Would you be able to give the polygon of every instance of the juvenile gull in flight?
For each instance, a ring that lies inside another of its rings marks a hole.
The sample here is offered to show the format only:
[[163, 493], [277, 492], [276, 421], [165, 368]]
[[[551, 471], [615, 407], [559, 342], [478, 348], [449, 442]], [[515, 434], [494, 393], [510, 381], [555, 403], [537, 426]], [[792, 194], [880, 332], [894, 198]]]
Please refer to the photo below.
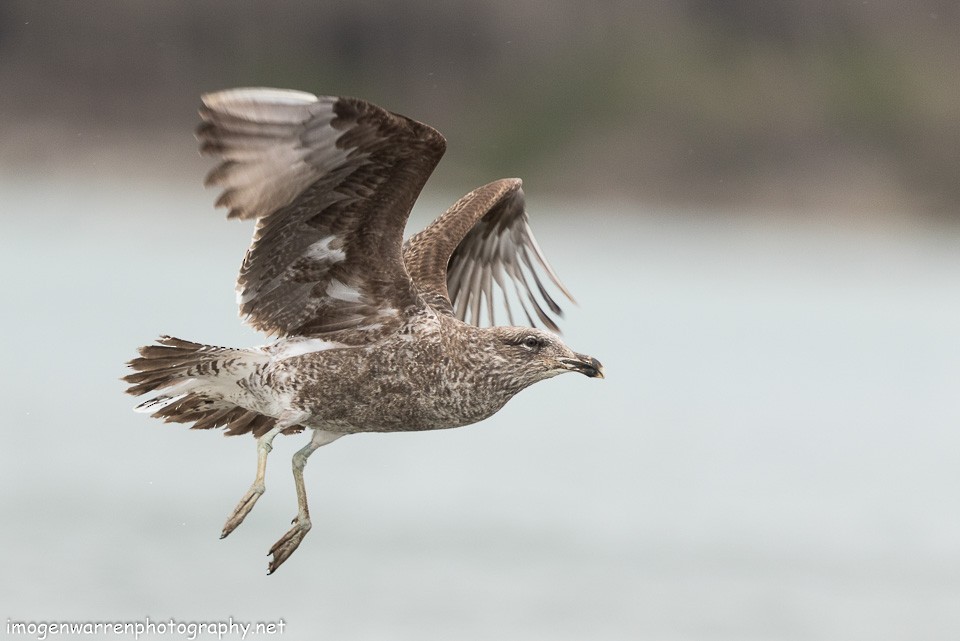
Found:
[[[166, 336], [141, 349], [129, 365], [135, 372], [125, 377], [130, 395], [154, 394], [136, 409], [167, 421], [193, 423], [193, 429], [224, 427], [227, 435], [251, 433], [257, 438], [258, 463], [255, 480], [225, 523], [221, 539], [239, 526], [263, 493], [266, 464], [275, 436], [311, 429], [312, 439], [292, 457], [299, 510], [292, 527], [270, 550], [269, 574], [276, 570], [298, 546], [311, 527], [303, 475], [308, 457], [317, 449], [347, 434], [444, 429], [470, 424], [491, 416], [522, 388], [567, 371], [603, 378], [601, 365], [595, 358], [573, 352], [553, 333], [529, 327], [494, 327], [494, 291], [500, 292], [512, 326], [513, 320], [507, 293], [512, 290], [527, 321], [534, 326], [534, 317], [555, 333], [560, 308], [547, 292], [540, 272], [570, 298], [538, 247], [527, 221], [520, 179], [502, 179], [478, 188], [460, 199], [425, 229], [403, 243], [402, 234], [412, 205], [445, 150], [445, 138], [431, 127], [354, 98], [317, 96], [297, 91], [248, 87], [203, 95], [197, 134], [203, 152], [222, 160], [206, 177], [206, 184], [223, 188], [216, 205], [229, 208], [229, 218], [256, 219], [256, 231], [241, 267], [236, 288], [240, 313], [250, 325], [279, 339], [263, 347], [242, 349], [210, 346]], [[480, 327], [484, 307], [490, 327]]]

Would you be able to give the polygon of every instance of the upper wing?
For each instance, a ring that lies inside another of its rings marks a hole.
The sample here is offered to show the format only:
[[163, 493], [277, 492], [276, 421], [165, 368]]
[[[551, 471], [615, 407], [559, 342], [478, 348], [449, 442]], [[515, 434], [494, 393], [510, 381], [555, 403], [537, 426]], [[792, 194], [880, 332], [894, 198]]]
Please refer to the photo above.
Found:
[[520, 179], [503, 179], [476, 189], [459, 200], [428, 227], [408, 240], [404, 246], [403, 258], [410, 276], [430, 304], [459, 318], [480, 325], [482, 304], [486, 309], [489, 324], [494, 325], [494, 282], [499, 288], [510, 323], [514, 324], [508, 293], [512, 288], [529, 324], [536, 325], [533, 315], [552, 331], [560, 331], [550, 314], [562, 316], [561, 309], [545, 288], [537, 269], [543, 271], [568, 299], [573, 299], [545, 258], [529, 228]]
[[230, 208], [229, 217], [258, 219], [254, 239], [245, 256], [236, 285], [240, 311], [255, 328], [278, 335], [314, 335], [335, 332], [358, 332], [355, 340], [368, 341], [401, 325], [405, 310], [418, 299], [401, 260], [402, 233], [414, 201], [445, 150], [445, 139], [430, 127], [358, 99], [312, 95], [298, 91], [252, 88], [223, 91], [203, 96], [197, 133], [202, 153], [219, 156], [223, 161], [208, 174], [205, 184], [223, 187], [216, 205]]

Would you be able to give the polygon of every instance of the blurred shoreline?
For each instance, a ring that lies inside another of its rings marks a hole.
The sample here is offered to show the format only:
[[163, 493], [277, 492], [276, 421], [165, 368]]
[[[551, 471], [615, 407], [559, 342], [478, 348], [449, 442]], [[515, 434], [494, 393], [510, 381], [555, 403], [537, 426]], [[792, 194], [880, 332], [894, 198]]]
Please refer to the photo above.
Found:
[[948, 2], [838, 4], [820, 0], [803, 3], [728, 2], [600, 3], [586, 15], [575, 3], [544, 8], [532, 0], [478, 5], [459, 0], [438, 7], [426, 1], [313, 4], [295, 1], [237, 6], [224, 0], [151, 4], [92, 0], [85, 3], [9, 1], [0, 6], [0, 139], [0, 167], [43, 173], [61, 165], [162, 162], [158, 169], [176, 171], [183, 163], [200, 93], [231, 86], [266, 85], [361, 97], [432, 125], [446, 135], [450, 146], [434, 180], [454, 192], [459, 185], [518, 174], [542, 193], [597, 200], [629, 198], [653, 207], [823, 209], [885, 215], [892, 211], [926, 217], [960, 219], [960, 85], [955, 81], [960, 62], [960, 8]]
[[[448, 140], [447, 153], [421, 195], [422, 200], [454, 199], [477, 186], [496, 179], [516, 175], [523, 179], [529, 202], [570, 203], [592, 207], [599, 205], [623, 213], [646, 211], [697, 211], [737, 217], [810, 217], [871, 226], [933, 224], [960, 226], [960, 216], [921, 208], [914, 194], [890, 177], [893, 170], [853, 159], [828, 171], [825, 166], [785, 176], [757, 175], [751, 181], [727, 182], [719, 179], [713, 184], [692, 185], [685, 193], [679, 184], [669, 188], [662, 183], [637, 186], [631, 190], [607, 189], [602, 181], [583, 186], [584, 177], [564, 183], [560, 180], [566, 173], [548, 177], [534, 167], [523, 173], [473, 166], [468, 149], [458, 149], [455, 141]], [[202, 179], [214, 164], [199, 154], [191, 131], [192, 123], [184, 123], [184, 128], [138, 135], [73, 127], [59, 131], [52, 127], [21, 130], [19, 136], [8, 137], [0, 152], [0, 179], [22, 182], [83, 181], [108, 185], [129, 182], [203, 191]], [[571, 157], [565, 172], [578, 173], [577, 158]]]

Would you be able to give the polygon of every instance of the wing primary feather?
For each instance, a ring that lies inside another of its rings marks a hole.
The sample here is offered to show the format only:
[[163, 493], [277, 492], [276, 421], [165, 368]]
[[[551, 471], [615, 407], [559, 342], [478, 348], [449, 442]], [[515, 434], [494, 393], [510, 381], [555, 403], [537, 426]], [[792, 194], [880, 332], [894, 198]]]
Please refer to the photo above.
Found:
[[534, 267], [525, 247], [520, 253], [521, 259], [528, 269], [540, 294], [552, 312], [562, 316], [562, 311], [559, 306], [550, 295], [544, 286], [538, 273]]
[[526, 297], [532, 308], [536, 316], [547, 326], [554, 330], [555, 325], [545, 314], [534, 296], [528, 280], [519, 264], [516, 271], [519, 277], [519, 282], [523, 285], [523, 289], [526, 293]]
[[476, 261], [472, 270], [471, 279], [469, 290], [471, 294], [472, 303], [471, 310], [472, 324], [480, 325], [480, 313], [482, 298], [480, 289], [482, 280], [482, 276], [483, 266], [481, 261]]
[[465, 320], [468, 305], [471, 292], [470, 292], [469, 288], [465, 288], [460, 295], [458, 295], [456, 299], [455, 316], [461, 320]]
[[530, 314], [524, 301], [524, 298], [520, 290], [520, 281], [515, 277], [511, 277], [514, 287], [518, 302], [526, 317], [528, 322], [532, 327], [536, 327], [536, 324]]
[[494, 263], [492, 272], [494, 281], [496, 282], [501, 292], [505, 310], [507, 315], [508, 321], [511, 326], [515, 325], [508, 294], [509, 289], [506, 286], [503, 279], [502, 267], [498, 263]]
[[564, 285], [555, 271], [547, 260], [528, 223], [524, 223], [526, 238], [534, 253], [539, 263], [545, 270], [552, 281], [572, 303], [577, 304], [576, 300]]
[[[476, 189], [460, 199], [426, 229], [413, 237], [404, 247], [404, 259], [412, 278], [422, 290], [450, 303], [449, 310], [459, 319], [480, 325], [482, 317], [493, 326], [498, 314], [494, 287], [499, 288], [506, 314], [511, 324], [515, 323], [513, 310], [518, 304], [530, 325], [543, 325], [559, 333], [554, 317], [563, 317], [557, 290], [572, 302], [576, 302], [544, 255], [531, 230], [519, 179], [502, 179]], [[548, 278], [557, 289], [547, 285]]]
[[492, 289], [492, 268], [490, 264], [485, 264], [483, 270], [481, 285], [486, 305], [489, 325], [495, 326], [494, 313], [494, 301]]

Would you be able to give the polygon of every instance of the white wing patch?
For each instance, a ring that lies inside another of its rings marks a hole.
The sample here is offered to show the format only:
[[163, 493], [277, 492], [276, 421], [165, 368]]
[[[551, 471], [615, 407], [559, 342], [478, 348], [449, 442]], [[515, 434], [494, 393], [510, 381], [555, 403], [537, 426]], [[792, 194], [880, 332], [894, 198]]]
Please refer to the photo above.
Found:
[[337, 279], [332, 279], [327, 286], [325, 293], [332, 298], [346, 302], [360, 302], [362, 295], [358, 290], [344, 283]]
[[331, 247], [332, 243], [339, 237], [331, 235], [313, 243], [304, 251], [303, 257], [313, 261], [320, 262], [338, 263], [346, 259], [346, 253], [341, 249], [336, 249]]

